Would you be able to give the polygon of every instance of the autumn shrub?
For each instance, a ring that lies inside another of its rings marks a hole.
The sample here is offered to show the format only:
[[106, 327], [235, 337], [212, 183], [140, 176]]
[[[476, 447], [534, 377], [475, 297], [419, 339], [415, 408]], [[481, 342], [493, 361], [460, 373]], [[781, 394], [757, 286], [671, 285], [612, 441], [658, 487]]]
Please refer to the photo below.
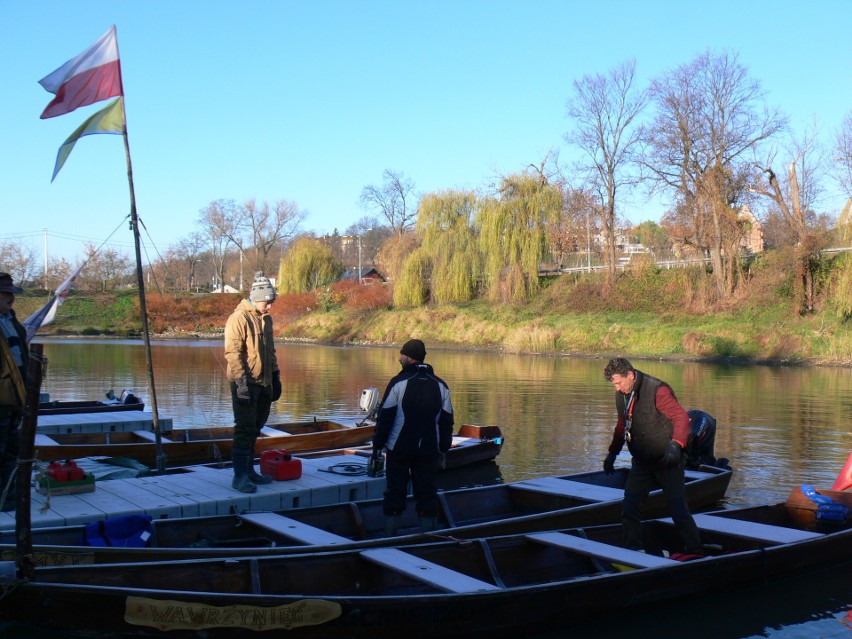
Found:
[[296, 320], [317, 310], [318, 306], [316, 291], [312, 291], [307, 293], [292, 293], [279, 295], [272, 307], [270, 313], [277, 324], [291, 322]]
[[356, 282], [345, 282], [349, 286], [344, 286], [344, 281], [335, 285], [344, 297], [343, 306], [346, 310], [357, 313], [362, 313], [392, 307], [391, 289], [384, 284], [374, 283], [360, 285]]

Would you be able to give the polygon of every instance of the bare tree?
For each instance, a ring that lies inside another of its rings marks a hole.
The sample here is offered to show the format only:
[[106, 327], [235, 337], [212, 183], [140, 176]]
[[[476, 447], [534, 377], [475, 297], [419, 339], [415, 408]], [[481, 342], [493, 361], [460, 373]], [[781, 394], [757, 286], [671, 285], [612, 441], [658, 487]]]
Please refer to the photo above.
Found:
[[561, 269], [565, 267], [566, 258], [569, 253], [586, 253], [586, 264], [590, 266], [592, 248], [597, 246], [597, 220], [599, 216], [599, 210], [596, 204], [596, 198], [588, 191], [563, 185], [562, 190], [562, 210], [556, 220], [548, 227], [548, 237], [549, 251], [558, 268]]
[[671, 195], [674, 223], [688, 230], [687, 236], [695, 247], [710, 253], [718, 292], [725, 298], [734, 290], [737, 261], [736, 243], [728, 234], [737, 232], [737, 214], [745, 199], [752, 169], [746, 155], [783, 128], [787, 121], [779, 112], [764, 107], [764, 94], [759, 82], [750, 78], [747, 70], [733, 53], [714, 54], [708, 51], [699, 55], [691, 62], [671, 70], [652, 83], [651, 94], [656, 104], [656, 114], [646, 136], [647, 150], [643, 165], [650, 172], [656, 188]]
[[[280, 247], [283, 242], [293, 237], [298, 231], [300, 225], [306, 216], [306, 212], [300, 209], [295, 202], [282, 199], [276, 202], [271, 206], [266, 201], [258, 205], [254, 199], [250, 199], [243, 204], [237, 232], [246, 229], [250, 244], [254, 254], [254, 261], [252, 272], [268, 272], [270, 254], [276, 247]], [[231, 239], [236, 244], [238, 238]], [[277, 272], [277, 264], [273, 270]]]
[[410, 179], [405, 177], [402, 172], [386, 169], [383, 174], [384, 180], [382, 186], [368, 185], [363, 188], [360, 197], [360, 204], [366, 209], [376, 211], [384, 217], [395, 234], [400, 235], [413, 227], [416, 217], [417, 206], [414, 191], [414, 182]]
[[173, 246], [168, 249], [158, 264], [158, 270], [161, 274], [162, 282], [166, 289], [170, 288], [176, 292], [181, 290], [188, 291], [198, 286], [198, 279], [196, 275], [198, 270], [198, 264], [201, 260], [206, 246], [206, 240], [200, 233], [194, 232], [180, 240]]
[[[225, 279], [225, 264], [228, 247], [238, 235], [237, 231], [240, 213], [234, 201], [221, 199], [212, 202], [199, 212], [199, 221], [202, 226], [202, 234], [210, 251], [214, 264], [214, 270], [218, 285], [224, 291]], [[238, 248], [242, 250], [241, 244], [237, 244]]]
[[754, 192], [769, 199], [781, 213], [789, 228], [796, 248], [797, 276], [800, 291], [801, 311], [805, 313], [813, 312], [816, 298], [815, 271], [818, 265], [820, 250], [825, 247], [826, 233], [820, 228], [818, 216], [813, 211], [822, 193], [821, 179], [825, 172], [821, 150], [817, 142], [817, 131], [815, 125], [811, 132], [803, 138], [796, 141], [790, 152], [792, 159], [788, 165], [787, 175], [780, 178], [772, 168], [773, 158], [756, 165], [764, 177], [751, 188]]
[[341, 256], [345, 264], [355, 266], [358, 262], [358, 253], [360, 244], [362, 266], [374, 265], [376, 258], [384, 243], [393, 233], [387, 225], [383, 225], [376, 216], [364, 216], [346, 228], [341, 248]]
[[836, 137], [836, 153], [834, 165], [834, 172], [836, 180], [847, 197], [852, 198], [852, 110], [844, 118]]
[[135, 261], [128, 256], [119, 253], [113, 249], [102, 248], [99, 250], [94, 244], [88, 243], [84, 248], [85, 259], [87, 264], [76, 281], [79, 287], [91, 291], [104, 291], [119, 288], [135, 281]]
[[33, 248], [17, 242], [9, 241], [0, 243], [0, 269], [11, 274], [15, 282], [23, 286], [31, 286], [35, 284], [43, 269], [39, 267], [38, 256]]
[[606, 239], [606, 261], [609, 268], [610, 281], [614, 281], [616, 261], [615, 257], [617, 214], [617, 197], [621, 189], [637, 183], [637, 173], [633, 170], [636, 150], [641, 139], [641, 129], [637, 120], [647, 103], [648, 91], [635, 87], [636, 60], [628, 60], [605, 74], [587, 75], [573, 82], [573, 97], [568, 101], [567, 114], [576, 127], [565, 135], [566, 140], [580, 148], [588, 158], [581, 168], [597, 200], [601, 226]]

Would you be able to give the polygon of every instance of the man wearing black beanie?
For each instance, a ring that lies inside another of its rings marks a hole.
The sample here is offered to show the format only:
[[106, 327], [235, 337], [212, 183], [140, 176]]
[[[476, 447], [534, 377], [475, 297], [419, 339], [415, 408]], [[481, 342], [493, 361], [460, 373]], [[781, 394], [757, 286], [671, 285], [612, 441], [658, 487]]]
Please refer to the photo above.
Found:
[[386, 479], [387, 487], [384, 496], [383, 506], [386, 536], [396, 535], [401, 522], [401, 516], [406, 506], [407, 486], [411, 482], [421, 529], [425, 532], [437, 528], [437, 491], [436, 474], [452, 443], [454, 420], [449, 388], [445, 382], [435, 375], [431, 366], [423, 363], [426, 353], [425, 344], [418, 339], [411, 339], [401, 347], [399, 360], [403, 370], [390, 380], [381, 403], [374, 440], [374, 455], [378, 457], [383, 449], [387, 449]]

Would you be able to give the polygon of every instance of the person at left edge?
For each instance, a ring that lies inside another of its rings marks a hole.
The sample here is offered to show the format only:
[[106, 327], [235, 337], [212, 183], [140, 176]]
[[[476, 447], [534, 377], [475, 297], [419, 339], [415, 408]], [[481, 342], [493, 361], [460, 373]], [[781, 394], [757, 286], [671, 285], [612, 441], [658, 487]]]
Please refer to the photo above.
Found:
[[248, 299], [243, 299], [225, 323], [225, 356], [235, 422], [232, 453], [234, 476], [232, 487], [241, 492], [250, 493], [257, 492], [256, 484], [267, 484], [273, 481], [271, 477], [257, 473], [254, 468], [255, 442], [270, 413], [271, 403], [278, 400], [281, 394], [280, 373], [274, 346], [273, 321], [269, 311], [276, 298], [276, 292], [269, 279], [257, 272]]
[[19, 448], [20, 430], [26, 398], [26, 380], [29, 354], [26, 339], [26, 330], [17, 320], [13, 307], [15, 295], [23, 292], [22, 288], [15, 286], [11, 275], [7, 273], [0, 273], [0, 483], [0, 494], [9, 486], [6, 499], [1, 506], [3, 511], [16, 510], [16, 500], [15, 479]]
[[445, 462], [445, 456], [452, 444], [454, 420], [449, 388], [445, 382], [434, 374], [433, 367], [423, 362], [426, 352], [424, 343], [418, 339], [411, 339], [404, 344], [400, 351], [399, 361], [403, 370], [390, 380], [381, 403], [373, 443], [374, 455], [387, 448], [387, 459], [385, 468], [386, 484], [383, 505], [386, 536], [393, 536], [397, 534], [406, 505], [407, 488], [410, 480], [421, 530], [426, 532], [437, 528], [437, 472]]

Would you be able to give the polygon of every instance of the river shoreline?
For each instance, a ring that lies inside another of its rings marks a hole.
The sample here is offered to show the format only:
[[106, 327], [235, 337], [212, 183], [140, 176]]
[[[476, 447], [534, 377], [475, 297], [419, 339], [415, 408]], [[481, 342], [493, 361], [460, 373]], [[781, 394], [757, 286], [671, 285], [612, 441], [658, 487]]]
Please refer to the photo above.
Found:
[[[470, 346], [441, 342], [430, 342], [430, 349], [454, 352], [470, 352], [485, 351], [490, 353], [521, 356], [607, 360], [614, 357], [625, 356], [634, 361], [655, 361], [703, 363], [716, 365], [735, 366], [799, 367], [852, 368], [852, 358], [847, 362], [826, 362], [803, 358], [799, 359], [783, 359], [735, 357], [704, 357], [685, 355], [635, 355], [616, 352], [587, 353], [583, 352], [512, 352], [499, 345], [478, 345]], [[337, 342], [304, 337], [287, 337], [277, 336], [276, 342], [291, 344], [299, 344], [343, 348], [374, 348], [391, 349], [402, 345], [392, 343], [363, 341]], [[223, 339], [223, 333], [190, 331], [183, 332], [172, 331], [150, 335], [153, 342], [217, 342]], [[96, 335], [76, 335], [58, 332], [37, 336], [43, 339], [58, 340], [141, 340], [142, 336]]]

